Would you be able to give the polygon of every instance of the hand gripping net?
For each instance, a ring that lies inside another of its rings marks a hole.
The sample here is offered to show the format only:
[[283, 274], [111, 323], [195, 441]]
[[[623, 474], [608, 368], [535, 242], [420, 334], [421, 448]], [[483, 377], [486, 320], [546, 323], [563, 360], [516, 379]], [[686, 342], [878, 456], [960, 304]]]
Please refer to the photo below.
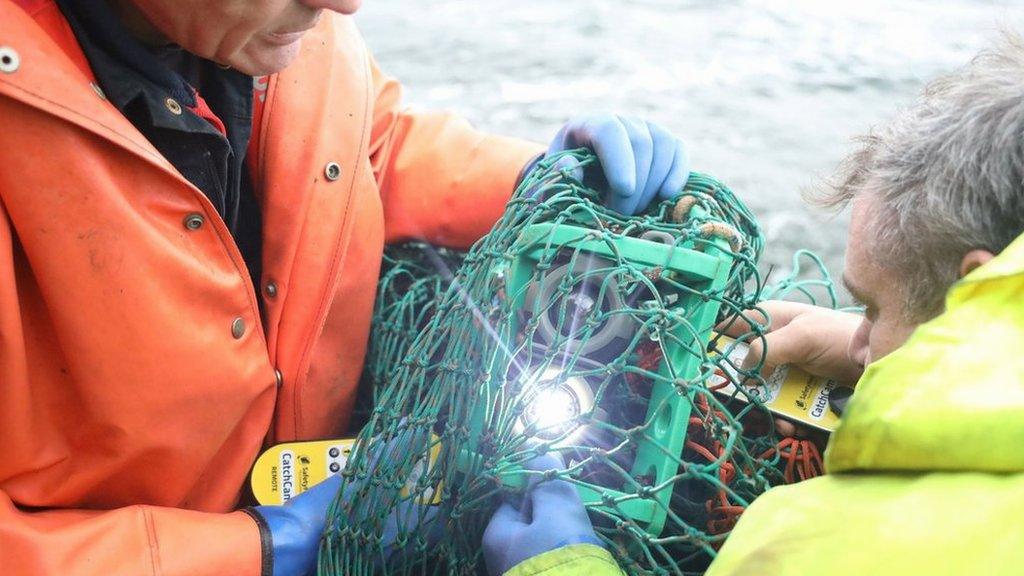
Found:
[[[709, 177], [692, 174], [680, 198], [654, 205], [645, 214], [627, 218], [604, 208], [597, 193], [575, 178], [564, 157], [586, 167], [597, 159], [582, 149], [544, 160], [520, 185], [495, 228], [464, 255], [420, 245], [389, 248], [381, 278], [366, 373], [373, 399], [367, 422], [343, 473], [345, 485], [330, 510], [320, 552], [320, 576], [390, 573], [485, 574], [480, 535], [503, 496], [525, 486], [529, 477], [560, 477], [577, 486], [598, 534], [626, 572], [634, 574], [698, 574], [703, 572], [744, 508], [769, 486], [793, 479], [795, 462], [813, 457], [799, 441], [775, 437], [769, 412], [736, 381], [758, 378], [759, 365], [745, 370], [729, 357], [734, 344], [711, 330], [735, 322], [763, 296], [757, 264], [764, 242], [755, 219], [729, 189]], [[525, 470], [522, 464], [544, 452], [558, 452], [569, 468], [556, 473]], [[804, 291], [802, 283], [790, 277], [778, 292]], [[752, 321], [752, 330], [742, 341], [761, 337], [764, 327]]]

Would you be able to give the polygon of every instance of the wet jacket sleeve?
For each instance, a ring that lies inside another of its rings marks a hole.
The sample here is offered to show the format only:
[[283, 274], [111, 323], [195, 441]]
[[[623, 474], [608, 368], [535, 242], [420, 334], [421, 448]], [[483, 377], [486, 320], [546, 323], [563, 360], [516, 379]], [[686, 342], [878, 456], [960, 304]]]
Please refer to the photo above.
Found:
[[934, 472], [926, 474], [843, 474], [827, 475], [789, 486], [773, 488], [752, 503], [730, 535], [705, 576], [795, 576], [818, 575], [841, 576], [965, 575], [1008, 576], [1022, 573], [1024, 530], [1019, 519], [1024, 512], [1024, 474], [999, 474], [956, 472]]
[[609, 552], [601, 547], [590, 544], [579, 544], [562, 547], [528, 559], [518, 564], [503, 575], [507, 576], [619, 576], [623, 573]]
[[219, 576], [230, 574], [258, 576], [261, 572], [261, 553], [258, 529], [254, 521], [245, 513], [213, 514], [159, 507], [133, 506], [108, 511], [70, 510], [23, 511], [17, 508], [6, 494], [0, 493], [0, 563], [6, 576], [92, 575]]
[[524, 166], [544, 149], [541, 145], [517, 139], [486, 134], [472, 128], [467, 121], [449, 113], [403, 111], [399, 83], [383, 74], [371, 60], [374, 96], [373, 123], [369, 151], [374, 174], [380, 188], [385, 217], [386, 242], [416, 239], [451, 247], [467, 247], [488, 231], [500, 216]]
[[[88, 576], [131, 575], [190, 576], [259, 575], [261, 570], [261, 545], [258, 527], [253, 519], [244, 513], [215, 514], [151, 506], [132, 506], [108, 510], [92, 510], [31, 507], [18, 497], [19, 485], [32, 470], [18, 469], [19, 455], [31, 445], [32, 430], [24, 430], [0, 437], [6, 457], [0, 467], [0, 574], [7, 576]], [[30, 360], [18, 310], [19, 299], [15, 277], [15, 241], [3, 207], [0, 202], [0, 381], [3, 385], [4, 401], [18, 401], [10, 396], [30, 390], [27, 366]]]

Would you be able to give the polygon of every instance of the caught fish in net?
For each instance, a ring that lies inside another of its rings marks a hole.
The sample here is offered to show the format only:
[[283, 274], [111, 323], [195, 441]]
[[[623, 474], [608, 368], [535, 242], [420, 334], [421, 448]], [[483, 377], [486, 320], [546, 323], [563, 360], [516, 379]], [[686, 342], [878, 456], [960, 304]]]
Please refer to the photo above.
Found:
[[[768, 487], [820, 473], [820, 456], [809, 441], [778, 438], [771, 415], [755, 391], [763, 383], [759, 365], [744, 366], [735, 352], [767, 329], [744, 315], [768, 293], [812, 295], [808, 288], [824, 288], [835, 306], [835, 294], [823, 268], [824, 281], [799, 280], [798, 259], [814, 255], [797, 254], [791, 276], [767, 290], [756, 268], [765, 242], [755, 218], [729, 189], [712, 178], [694, 173], [679, 197], [653, 205], [645, 213], [628, 218], [603, 207], [598, 193], [580, 182], [565, 161], [582, 168], [597, 161], [591, 152], [577, 150], [546, 159], [523, 180], [494, 229], [465, 254], [413, 243], [388, 249], [380, 282], [366, 370], [366, 423], [342, 474], [345, 485], [330, 509], [320, 551], [319, 574], [484, 574], [480, 537], [504, 494], [525, 488], [531, 477], [565, 479], [577, 488], [597, 533], [628, 574], [702, 574], [745, 507]], [[524, 464], [544, 453], [557, 453], [566, 464], [565, 470], [535, 472]], [[742, 319], [752, 328], [735, 341], [715, 332]]]

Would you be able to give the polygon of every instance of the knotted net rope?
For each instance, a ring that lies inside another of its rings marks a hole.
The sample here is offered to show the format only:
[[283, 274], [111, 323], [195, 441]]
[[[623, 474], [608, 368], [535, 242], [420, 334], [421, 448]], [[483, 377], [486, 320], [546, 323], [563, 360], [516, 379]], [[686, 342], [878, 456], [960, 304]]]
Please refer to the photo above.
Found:
[[[735, 360], [734, 348], [763, 335], [765, 327], [748, 318], [752, 330], [734, 342], [713, 332], [742, 318], [766, 293], [757, 266], [764, 240], [755, 218], [728, 188], [708, 176], [693, 174], [679, 198], [653, 205], [645, 214], [629, 218], [603, 208], [598, 193], [578, 181], [566, 158], [584, 168], [597, 160], [581, 149], [545, 160], [523, 180], [494, 229], [464, 254], [417, 244], [388, 248], [380, 281], [366, 372], [371, 399], [368, 420], [343, 472], [344, 486], [330, 509], [320, 552], [320, 576], [390, 573], [482, 574], [481, 534], [502, 498], [533, 481], [561, 478], [578, 486], [597, 533], [628, 574], [701, 574], [746, 506], [769, 487], [793, 479], [793, 461], [807, 457], [796, 440], [776, 436], [769, 412], [744, 383], [760, 382], [759, 365], [745, 367]], [[562, 471], [532, 471], [523, 465], [545, 452], [557, 452], [568, 467]], [[798, 275], [797, 254], [793, 274], [771, 290], [774, 294], [802, 293], [814, 298]], [[553, 405], [572, 414], [549, 414]], [[835, 302], [826, 276], [823, 285]]]

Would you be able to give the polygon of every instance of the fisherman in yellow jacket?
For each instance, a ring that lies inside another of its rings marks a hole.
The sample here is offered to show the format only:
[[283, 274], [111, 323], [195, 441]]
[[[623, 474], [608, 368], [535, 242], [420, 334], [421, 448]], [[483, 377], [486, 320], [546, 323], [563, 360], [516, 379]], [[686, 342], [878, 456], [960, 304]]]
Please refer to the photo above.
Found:
[[[794, 485], [774, 488], [751, 504], [707, 572], [708, 576], [771, 575], [1009, 575], [1024, 572], [1024, 320], [1024, 84], [1024, 41], [1008, 37], [994, 50], [981, 54], [967, 68], [929, 84], [919, 101], [887, 125], [861, 139], [863, 146], [848, 158], [827, 204], [852, 207], [844, 283], [865, 308], [864, 317], [808, 306], [768, 301], [763, 307], [773, 316], [765, 360], [772, 365], [793, 364], [824, 376], [861, 376], [826, 452], [827, 475]], [[582, 526], [565, 546], [566, 529], [545, 539], [544, 522], [524, 525], [516, 537], [545, 552], [521, 560], [504, 572], [507, 576], [584, 574], [594, 576], [620, 572], [606, 551], [586, 539]], [[484, 537], [488, 560], [505, 558], [500, 539]], [[502, 534], [503, 519], [496, 515], [487, 533]]]

